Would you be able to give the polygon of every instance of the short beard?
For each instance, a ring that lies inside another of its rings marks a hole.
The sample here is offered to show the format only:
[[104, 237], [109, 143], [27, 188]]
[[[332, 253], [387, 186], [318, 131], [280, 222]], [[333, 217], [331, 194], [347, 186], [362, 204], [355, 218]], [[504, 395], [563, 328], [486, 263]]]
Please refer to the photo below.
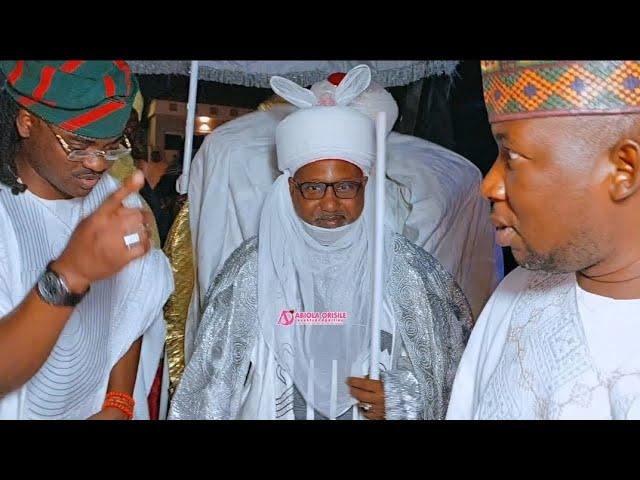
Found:
[[540, 253], [536, 251], [523, 239], [525, 247], [525, 251], [524, 258], [521, 259], [514, 256], [519, 265], [528, 270], [544, 271], [549, 273], [558, 274], [571, 273], [584, 270], [598, 263], [600, 257], [596, 243], [584, 233], [576, 236], [566, 244], [556, 248], [548, 253]]

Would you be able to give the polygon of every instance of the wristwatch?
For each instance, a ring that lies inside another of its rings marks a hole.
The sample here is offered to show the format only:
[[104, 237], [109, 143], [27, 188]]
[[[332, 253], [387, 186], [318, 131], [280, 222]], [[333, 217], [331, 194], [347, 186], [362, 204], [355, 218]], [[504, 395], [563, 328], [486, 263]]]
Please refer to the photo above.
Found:
[[45, 271], [40, 277], [37, 283], [36, 290], [42, 300], [47, 303], [52, 305], [59, 306], [74, 307], [79, 303], [89, 290], [88, 288], [84, 293], [77, 294], [71, 292], [65, 282], [62, 276], [51, 269], [51, 261]]

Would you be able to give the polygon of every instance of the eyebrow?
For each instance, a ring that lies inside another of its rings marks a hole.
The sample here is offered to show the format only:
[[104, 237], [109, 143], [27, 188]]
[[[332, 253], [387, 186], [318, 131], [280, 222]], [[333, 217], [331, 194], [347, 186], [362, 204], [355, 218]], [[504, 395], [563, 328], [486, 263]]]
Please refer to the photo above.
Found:
[[68, 137], [67, 141], [71, 143], [75, 143], [84, 145], [88, 146], [92, 144], [93, 143], [91, 140], [80, 137], [75, 135], [72, 135]]
[[316, 179], [302, 181], [293, 179], [299, 183], [333, 183], [357, 181], [363, 181], [365, 177], [361, 177], [359, 178], [353, 178], [343, 179], [332, 181], [328, 181]]
[[[71, 136], [66, 140], [71, 143], [76, 143], [80, 144], [84, 146], [90, 146], [94, 144], [97, 140], [91, 140], [77, 135], [71, 134]], [[111, 146], [119, 143], [124, 140], [124, 135], [121, 136], [106, 144], [105, 146]]]
[[121, 136], [115, 139], [107, 144], [105, 145], [110, 146], [115, 144], [119, 144], [122, 143], [124, 139], [124, 135], [121, 135]]

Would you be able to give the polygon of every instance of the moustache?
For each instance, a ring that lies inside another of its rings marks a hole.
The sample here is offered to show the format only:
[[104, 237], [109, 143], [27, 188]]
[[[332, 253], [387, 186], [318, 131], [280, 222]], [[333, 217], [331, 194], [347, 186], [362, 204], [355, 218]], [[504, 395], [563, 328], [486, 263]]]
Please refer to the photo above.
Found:
[[318, 215], [315, 220], [334, 220], [340, 218], [347, 218], [346, 214], [342, 212], [336, 212], [338, 213], [324, 214]]
[[100, 179], [104, 172], [105, 171], [99, 172], [88, 169], [84, 169], [82, 170], [74, 173], [73, 176], [77, 178], [84, 179]]

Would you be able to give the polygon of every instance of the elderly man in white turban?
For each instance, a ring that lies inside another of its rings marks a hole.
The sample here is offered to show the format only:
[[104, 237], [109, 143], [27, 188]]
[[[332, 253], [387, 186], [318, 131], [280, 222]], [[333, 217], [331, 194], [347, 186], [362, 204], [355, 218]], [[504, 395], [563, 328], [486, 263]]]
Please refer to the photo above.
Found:
[[[496, 253], [493, 230], [489, 218], [489, 203], [478, 194], [482, 175], [472, 163], [454, 152], [423, 139], [390, 131], [398, 116], [398, 106], [391, 94], [374, 81], [368, 88], [352, 101], [351, 107], [373, 118], [379, 110], [387, 112], [387, 200], [394, 230], [431, 254], [452, 274], [468, 299], [476, 318], [501, 278], [502, 259], [500, 249]], [[245, 115], [218, 128], [206, 138], [191, 165], [189, 193], [189, 216], [197, 269], [196, 282], [185, 339], [185, 348], [188, 359], [192, 347], [206, 290], [229, 256], [241, 243], [257, 234], [261, 210], [272, 183], [279, 175], [275, 144], [275, 129], [279, 122], [298, 108], [289, 103], [266, 102], [264, 110]], [[337, 73], [312, 86], [311, 90], [320, 100], [331, 97], [343, 80], [345, 74]]]
[[373, 228], [373, 186], [375, 151], [375, 127], [372, 119], [348, 105], [370, 84], [370, 69], [364, 65], [351, 71], [331, 98], [321, 97], [283, 78], [274, 77], [270, 83], [277, 93], [301, 109], [282, 120], [276, 131], [278, 166], [282, 172], [267, 196], [261, 216], [258, 237], [249, 239], [233, 252], [209, 289], [192, 356], [171, 403], [170, 419], [360, 419], [443, 419], [452, 382], [473, 318], [468, 303], [452, 276], [430, 255], [387, 225], [384, 237], [384, 290], [380, 328], [380, 381], [366, 378], [370, 361]]

